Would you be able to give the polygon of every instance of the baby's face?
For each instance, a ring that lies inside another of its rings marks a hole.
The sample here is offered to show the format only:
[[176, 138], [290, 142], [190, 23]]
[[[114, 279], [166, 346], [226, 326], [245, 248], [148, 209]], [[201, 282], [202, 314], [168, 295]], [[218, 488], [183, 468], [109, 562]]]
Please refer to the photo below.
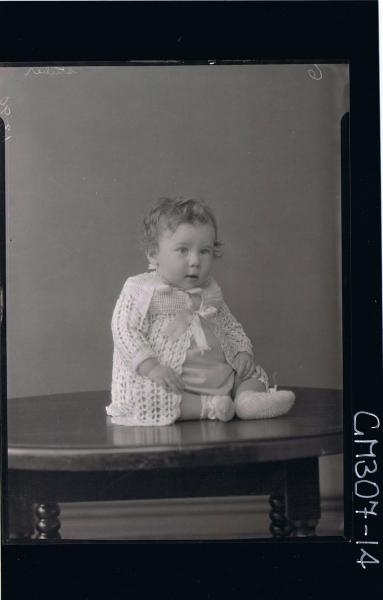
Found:
[[182, 289], [189, 289], [202, 286], [207, 280], [212, 265], [215, 236], [214, 228], [209, 224], [181, 224], [174, 232], [166, 228], [160, 235], [158, 250], [153, 257], [157, 265], [157, 270], [160, 276], [167, 282]]

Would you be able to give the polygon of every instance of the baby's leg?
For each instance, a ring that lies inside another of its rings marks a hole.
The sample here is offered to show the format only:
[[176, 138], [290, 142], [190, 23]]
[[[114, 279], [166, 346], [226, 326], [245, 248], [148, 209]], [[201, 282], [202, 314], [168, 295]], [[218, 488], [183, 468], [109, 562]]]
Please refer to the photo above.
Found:
[[251, 377], [243, 381], [237, 382], [234, 389], [234, 396], [237, 397], [239, 393], [249, 390], [260, 392], [267, 392], [266, 387], [264, 383], [255, 377]]
[[265, 386], [257, 377], [252, 377], [240, 383], [236, 389], [234, 402], [236, 414], [240, 419], [252, 419], [269, 418], [279, 416], [288, 412], [294, 403], [295, 397], [293, 392], [284, 390], [278, 391], [271, 390], [267, 391]]
[[228, 421], [232, 419], [235, 413], [234, 404], [230, 396], [217, 396], [199, 395], [188, 392], [183, 392], [180, 407], [181, 413], [178, 420], [187, 420], [208, 419], [224, 421]]
[[181, 412], [180, 416], [178, 420], [195, 420], [200, 419], [201, 415], [201, 396], [199, 395], [187, 392], [183, 392], [180, 407]]

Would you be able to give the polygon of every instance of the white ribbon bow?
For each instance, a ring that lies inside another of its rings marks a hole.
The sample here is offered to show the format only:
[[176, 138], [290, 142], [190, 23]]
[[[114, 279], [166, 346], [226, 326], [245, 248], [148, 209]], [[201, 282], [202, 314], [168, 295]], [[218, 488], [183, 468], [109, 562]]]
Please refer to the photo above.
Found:
[[[194, 311], [191, 299], [188, 298], [189, 307], [178, 314], [167, 326], [163, 332], [173, 341], [176, 341], [187, 329], [190, 325], [191, 332], [195, 340], [197, 346], [203, 355], [205, 350], [209, 350], [211, 349], [207, 342], [206, 337], [201, 322], [200, 317], [209, 318], [217, 313], [217, 308], [212, 306], [200, 308]], [[186, 291], [188, 294], [201, 293], [201, 288], [194, 288]]]

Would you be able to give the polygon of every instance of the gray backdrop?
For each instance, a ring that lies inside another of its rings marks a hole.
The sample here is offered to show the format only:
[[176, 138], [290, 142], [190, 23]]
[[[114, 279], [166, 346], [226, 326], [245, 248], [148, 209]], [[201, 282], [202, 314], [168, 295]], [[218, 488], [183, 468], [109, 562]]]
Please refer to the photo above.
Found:
[[10, 139], [6, 142], [8, 327], [8, 388], [10, 397], [109, 388], [113, 353], [110, 322], [114, 304], [126, 277], [146, 270], [147, 261], [140, 248], [140, 223], [150, 204], [162, 195], [175, 194], [202, 196], [216, 211], [225, 256], [216, 262], [215, 273], [231, 308], [254, 342], [257, 360], [270, 374], [277, 370], [279, 383], [288, 386], [342, 387], [340, 201], [340, 118], [348, 108], [348, 66], [322, 64], [314, 79], [308, 73], [312, 65], [249, 65], [245, 66], [181, 66], [75, 67], [76, 73], [27, 74], [27, 68], [0, 68], [0, 98], [8, 96]]

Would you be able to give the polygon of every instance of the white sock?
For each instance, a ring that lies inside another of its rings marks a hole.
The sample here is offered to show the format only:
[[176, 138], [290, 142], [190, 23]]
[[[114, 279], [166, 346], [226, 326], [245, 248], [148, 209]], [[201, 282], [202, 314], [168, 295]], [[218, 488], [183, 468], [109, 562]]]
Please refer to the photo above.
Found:
[[234, 417], [235, 411], [234, 402], [230, 396], [218, 396], [201, 395], [201, 419], [206, 419], [217, 420], [225, 422], [230, 421]]
[[295, 401], [295, 394], [291, 391], [284, 390], [264, 392], [257, 392], [253, 390], [246, 390], [238, 394], [234, 401], [236, 414], [241, 419], [257, 419], [277, 417], [286, 413], [291, 409]]

